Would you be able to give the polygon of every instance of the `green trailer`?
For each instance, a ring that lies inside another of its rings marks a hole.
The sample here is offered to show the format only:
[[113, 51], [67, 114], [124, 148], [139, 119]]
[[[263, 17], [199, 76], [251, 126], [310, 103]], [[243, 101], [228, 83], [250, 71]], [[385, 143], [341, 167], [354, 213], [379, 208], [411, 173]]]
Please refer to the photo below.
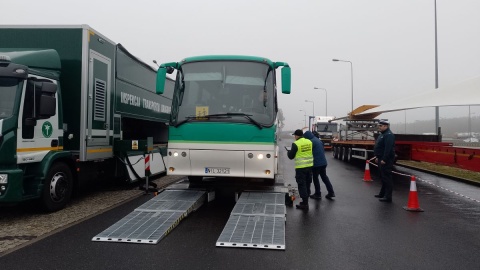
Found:
[[[168, 137], [168, 126], [173, 90], [173, 81], [168, 79], [166, 92], [160, 96], [155, 93], [156, 70], [130, 54], [123, 46], [112, 41], [87, 25], [71, 26], [0, 26], [0, 203], [14, 203], [34, 199], [40, 199], [48, 212], [59, 210], [67, 204], [73, 191], [105, 178], [134, 182], [146, 177], [145, 165], [142, 159], [147, 154], [151, 156], [151, 174], [157, 174], [165, 172], [163, 157]], [[154, 145], [147, 147], [147, 141]]]

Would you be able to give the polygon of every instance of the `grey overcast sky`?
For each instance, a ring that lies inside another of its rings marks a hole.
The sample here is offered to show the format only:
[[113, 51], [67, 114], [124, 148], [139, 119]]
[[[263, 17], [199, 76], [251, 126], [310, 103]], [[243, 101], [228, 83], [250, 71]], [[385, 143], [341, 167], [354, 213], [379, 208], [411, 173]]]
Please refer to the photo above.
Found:
[[[430, 89], [435, 87], [434, 0], [233, 0], [136, 1], [85, 0], [79, 1], [56, 0], [25, 0], [20, 2], [2, 0], [0, 21], [1, 25], [20, 25], [57, 24], [62, 25], [87, 24], [113, 41], [122, 44], [134, 55], [151, 65], [154, 59], [160, 62], [180, 61], [184, 57], [209, 54], [241, 54], [267, 57], [273, 61], [284, 61], [289, 63], [292, 69], [292, 94], [279, 96], [280, 106], [284, 111], [287, 129], [294, 129], [303, 126], [304, 114], [312, 115], [314, 106], [316, 115], [325, 115], [325, 91], [313, 88], [327, 88], [328, 115], [345, 116], [351, 110], [351, 72], [349, 63], [332, 62], [332, 57], [353, 62], [353, 103], [355, 107], [365, 104], [383, 104]], [[439, 86], [453, 84], [480, 75], [480, 0], [437, 0]], [[395, 123], [435, 118], [433, 107], [380, 115]], [[468, 107], [442, 107], [439, 118], [468, 117]], [[480, 106], [471, 106], [471, 116], [480, 116]]]

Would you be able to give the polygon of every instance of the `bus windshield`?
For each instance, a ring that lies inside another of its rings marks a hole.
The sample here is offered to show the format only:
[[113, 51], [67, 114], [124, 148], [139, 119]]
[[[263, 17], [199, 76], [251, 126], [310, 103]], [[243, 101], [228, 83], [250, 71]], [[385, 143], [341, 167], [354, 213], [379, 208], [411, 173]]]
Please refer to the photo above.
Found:
[[17, 78], [0, 78], [0, 119], [8, 118], [13, 115], [15, 104], [15, 99], [19, 88], [19, 84], [20, 80]]
[[[178, 73], [172, 111], [172, 119], [174, 123], [189, 121], [206, 121], [239, 122], [252, 124], [256, 123], [265, 126], [273, 125], [275, 118], [275, 107], [276, 97], [274, 91], [275, 87], [274, 72], [267, 64], [242, 61], [212, 61], [208, 62], [195, 62], [184, 64]], [[201, 117], [226, 113], [230, 117]], [[245, 114], [249, 117], [241, 117]]]

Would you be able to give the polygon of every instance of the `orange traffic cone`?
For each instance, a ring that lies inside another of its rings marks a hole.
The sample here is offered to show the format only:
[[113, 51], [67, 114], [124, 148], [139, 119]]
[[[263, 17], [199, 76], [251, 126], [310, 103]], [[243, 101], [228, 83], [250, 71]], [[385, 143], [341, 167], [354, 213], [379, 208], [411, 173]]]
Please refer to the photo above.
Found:
[[367, 160], [366, 163], [365, 171], [363, 180], [366, 181], [374, 181], [371, 178], [369, 164], [369, 160]]
[[403, 208], [408, 211], [423, 212], [424, 210], [419, 207], [418, 197], [416, 185], [415, 176], [412, 175], [411, 178], [410, 190], [408, 202], [406, 207], [405, 205]]

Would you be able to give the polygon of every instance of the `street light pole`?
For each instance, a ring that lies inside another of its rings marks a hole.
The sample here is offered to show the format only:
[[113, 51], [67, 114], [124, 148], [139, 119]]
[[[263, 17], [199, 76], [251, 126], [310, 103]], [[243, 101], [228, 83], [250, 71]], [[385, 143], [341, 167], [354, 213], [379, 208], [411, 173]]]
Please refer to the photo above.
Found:
[[[436, 10], [437, 2], [438, 1], [434, 0], [434, 4], [435, 24], [435, 88], [438, 89], [438, 55], [437, 36], [437, 12]], [[435, 122], [436, 134], [439, 135], [440, 135], [439, 124], [439, 108], [437, 105], [435, 108]]]
[[311, 116], [315, 116], [314, 107], [314, 101], [306, 100], [304, 101], [307, 102], [311, 102], [313, 107], [311, 108], [313, 109], [312, 113], [313, 115]]
[[308, 120], [309, 124], [308, 129], [312, 128], [311, 127], [311, 120], [313, 116], [314, 119], [315, 115], [314, 106], [314, 101], [306, 100], [304, 101], [307, 102], [311, 102], [313, 107], [312, 116], [312, 117], [309, 117], [309, 122]]
[[327, 110], [327, 106], [328, 102], [327, 101], [328, 99], [327, 94], [327, 90], [324, 88], [320, 88], [314, 87], [314, 89], [324, 90], [325, 92], [326, 97], [325, 98], [325, 116], [328, 116]]
[[471, 109], [470, 111], [471, 106], [468, 106], [468, 116], [469, 114], [468, 120], [468, 124], [469, 138], [469, 142], [471, 142], [471, 138], [474, 136], [472, 136], [471, 125]]
[[[351, 112], [353, 112], [353, 107], [354, 109], [353, 104], [353, 63], [351, 61], [345, 60], [336, 59], [332, 59], [332, 61], [337, 62], [346, 62], [350, 63], [351, 69]], [[352, 115], [349, 116], [352, 117]]]
[[306, 128], [306, 114], [305, 110], [300, 110], [298, 111], [303, 111], [304, 113], [304, 125]]

